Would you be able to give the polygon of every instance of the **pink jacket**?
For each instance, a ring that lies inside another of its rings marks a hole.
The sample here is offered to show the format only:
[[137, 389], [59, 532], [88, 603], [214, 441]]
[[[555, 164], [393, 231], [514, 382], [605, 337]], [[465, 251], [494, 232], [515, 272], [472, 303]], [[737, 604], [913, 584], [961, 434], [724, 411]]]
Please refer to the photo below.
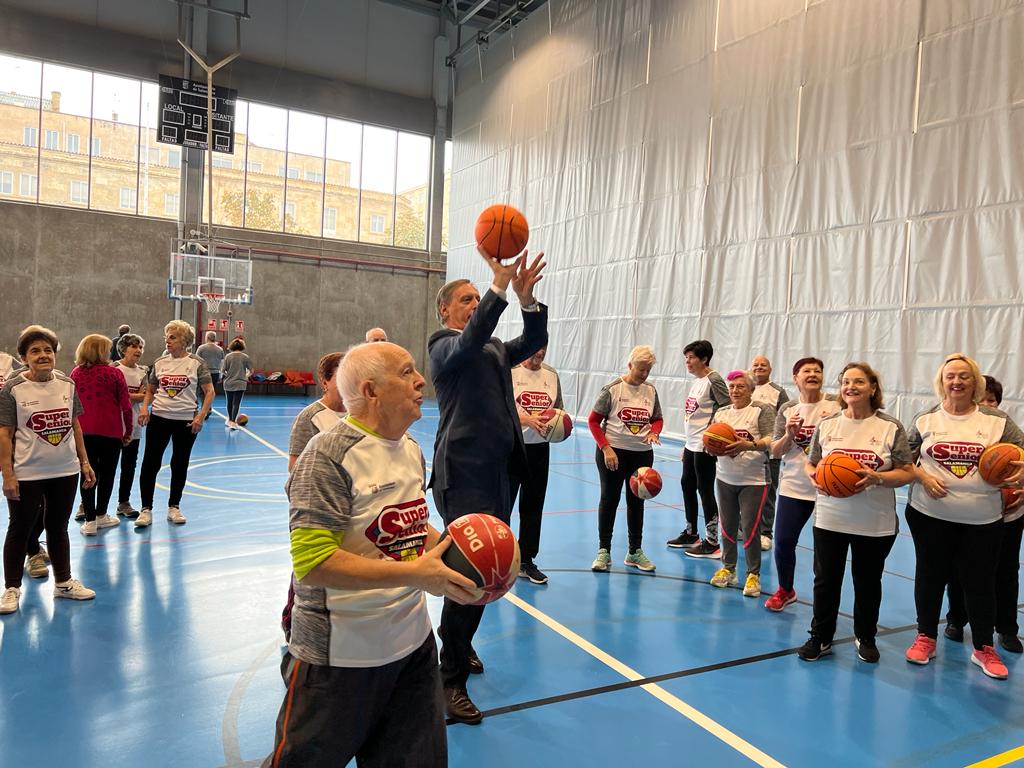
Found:
[[76, 366], [69, 375], [76, 385], [77, 393], [84, 411], [78, 419], [84, 434], [92, 434], [121, 439], [130, 439], [133, 431], [133, 417], [127, 385], [124, 376], [115, 366], [103, 365], [94, 365], [86, 367]]

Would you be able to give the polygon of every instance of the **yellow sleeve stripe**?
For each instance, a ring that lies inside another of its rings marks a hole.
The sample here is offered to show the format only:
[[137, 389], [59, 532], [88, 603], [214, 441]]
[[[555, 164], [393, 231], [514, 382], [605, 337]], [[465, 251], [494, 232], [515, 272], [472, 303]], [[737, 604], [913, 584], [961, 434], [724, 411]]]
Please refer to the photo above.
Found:
[[290, 546], [294, 573], [299, 580], [304, 579], [306, 575], [340, 548], [344, 537], [344, 532], [321, 529], [309, 529], [299, 528], [290, 531]]

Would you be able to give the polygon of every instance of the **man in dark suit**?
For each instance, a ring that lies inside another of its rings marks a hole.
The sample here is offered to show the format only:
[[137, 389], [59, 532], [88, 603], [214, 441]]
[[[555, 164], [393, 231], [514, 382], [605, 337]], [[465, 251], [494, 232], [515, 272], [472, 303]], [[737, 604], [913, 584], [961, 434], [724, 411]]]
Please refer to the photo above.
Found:
[[[547, 308], [534, 299], [533, 290], [545, 265], [542, 252], [528, 267], [525, 253], [508, 266], [484, 255], [493, 272], [493, 282], [482, 298], [469, 280], [455, 280], [443, 286], [437, 297], [437, 314], [444, 328], [433, 334], [428, 343], [430, 373], [438, 400], [440, 415], [433, 460], [431, 486], [436, 506], [446, 525], [463, 515], [480, 511], [509, 522], [511, 511], [510, 472], [521, 474], [526, 463], [521, 428], [514, 400], [511, 369], [547, 344]], [[461, 605], [445, 598], [439, 631], [442, 642], [441, 672], [448, 715], [456, 721], [475, 724], [482, 720], [482, 714], [466, 693], [468, 673], [484, 671], [472, 648], [472, 639], [482, 616], [483, 606]], [[507, 303], [505, 292], [510, 284], [520, 300], [524, 325], [523, 335], [505, 343], [491, 336]]]

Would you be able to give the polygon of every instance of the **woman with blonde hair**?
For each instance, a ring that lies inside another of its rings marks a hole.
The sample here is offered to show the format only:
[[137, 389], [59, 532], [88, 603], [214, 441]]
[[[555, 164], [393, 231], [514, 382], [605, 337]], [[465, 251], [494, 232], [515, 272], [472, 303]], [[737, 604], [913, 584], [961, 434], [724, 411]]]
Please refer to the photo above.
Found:
[[0, 470], [10, 515], [3, 551], [5, 590], [0, 598], [0, 614], [15, 613], [19, 607], [27, 546], [41, 509], [45, 503], [45, 525], [54, 574], [54, 598], [90, 600], [96, 593], [71, 577], [70, 546], [67, 530], [81, 474], [83, 488], [89, 489], [96, 481], [87, 456], [79, 420], [82, 410], [74, 381], [54, 370], [59, 341], [51, 330], [33, 324], [23, 331], [18, 339], [18, 352], [27, 369], [12, 376], [0, 392]]
[[83, 481], [81, 493], [85, 521], [81, 528], [81, 534], [94, 537], [98, 529], [119, 526], [119, 517], [107, 513], [122, 446], [131, 442], [133, 429], [133, 416], [126, 379], [118, 368], [109, 364], [111, 340], [103, 335], [91, 334], [82, 339], [76, 351], [75, 367], [69, 375], [76, 385], [84, 410], [80, 419], [86, 450], [96, 477], [96, 483], [86, 488]]
[[[947, 355], [935, 376], [935, 391], [940, 403], [915, 417], [908, 437], [917, 462], [905, 515], [914, 541], [916, 556], [915, 589], [918, 635], [906, 652], [907, 662], [926, 666], [936, 654], [936, 640], [944, 588], [952, 568], [961, 581], [974, 648], [970, 661], [990, 677], [1004, 680], [1009, 672], [994, 648], [993, 627], [996, 622], [995, 583], [997, 557], [1003, 532], [1003, 501], [1000, 489], [987, 483], [978, 472], [978, 460], [984, 448], [1003, 441], [1024, 447], [1024, 434], [1002, 410], [978, 404], [985, 395], [986, 383], [976, 362], [962, 353]], [[1017, 483], [1024, 475], [1020, 466], [1007, 483]]]
[[627, 487], [630, 475], [641, 467], [652, 467], [654, 459], [652, 444], [660, 444], [659, 436], [663, 425], [663, 417], [656, 389], [646, 381], [656, 360], [653, 348], [641, 344], [631, 351], [626, 374], [603, 387], [589, 417], [589, 428], [597, 443], [596, 462], [600, 477], [601, 493], [598, 515], [599, 549], [591, 567], [594, 572], [609, 571], [611, 542], [616, 513], [624, 483], [626, 490], [628, 549], [624, 564], [642, 571], [653, 572], [656, 568], [641, 549], [643, 526], [644, 502]]
[[155, 361], [149, 372], [147, 388], [138, 419], [140, 425], [146, 427], [146, 442], [140, 477], [141, 511], [134, 524], [136, 528], [148, 527], [152, 522], [152, 511], [156, 480], [168, 442], [172, 443], [171, 476], [167, 516], [169, 522], [181, 525], [187, 522], [179, 507], [186, 480], [192, 447], [212, 406], [214, 391], [210, 372], [200, 358], [188, 351], [195, 339], [195, 332], [191, 325], [180, 320], [172, 320], [164, 328], [166, 354]]

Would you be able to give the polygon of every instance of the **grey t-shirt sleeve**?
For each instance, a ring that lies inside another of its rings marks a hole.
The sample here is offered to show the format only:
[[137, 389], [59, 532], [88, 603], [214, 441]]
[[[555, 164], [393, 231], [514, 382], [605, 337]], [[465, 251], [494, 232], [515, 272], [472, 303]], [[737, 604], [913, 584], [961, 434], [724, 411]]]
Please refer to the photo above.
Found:
[[715, 404], [714, 411], [730, 403], [728, 387], [721, 375], [716, 372], [709, 373], [710, 395]]
[[820, 442], [820, 422], [813, 433], [808, 455], [808, 462], [813, 465], [817, 465], [821, 461], [822, 455], [822, 450]]
[[606, 385], [602, 389], [592, 410], [597, 413], [603, 416], [607, 416], [610, 412], [611, 408], [611, 398], [610, 391], [611, 385]]
[[914, 456], [909, 443], [906, 430], [903, 425], [898, 423], [891, 451], [891, 457], [894, 467], [906, 465], [914, 463]]
[[0, 426], [7, 427], [17, 427], [17, 405], [12, 392], [13, 379], [5, 384], [0, 390]]
[[1011, 443], [1024, 448], [1024, 434], [1018, 426], [1009, 416], [1004, 414], [1005, 419], [1003, 432], [999, 442]]
[[777, 412], [781, 412], [782, 408], [787, 404], [790, 399], [786, 389], [780, 385], [776, 384], [775, 386], [779, 393], [779, 396], [776, 402], [776, 408]]
[[309, 442], [318, 432], [312, 421], [313, 414], [308, 407], [302, 411], [296, 419], [291, 430], [289, 440], [289, 448], [288, 452], [290, 456], [299, 456], [303, 451]]
[[[923, 438], [917, 425], [919, 419], [924, 413], [915, 416], [907, 433], [907, 441], [910, 452], [915, 461], [919, 457], [921, 447], [923, 443]], [[923, 412], [928, 414], [928, 411]]]
[[557, 388], [555, 401], [554, 405], [555, 409], [564, 410], [562, 390], [560, 379], [556, 373], [556, 386]]
[[782, 438], [786, 431], [786, 427], [787, 419], [784, 412], [790, 404], [789, 402], [785, 403], [779, 408], [774, 421], [773, 442]]
[[773, 435], [776, 416], [776, 411], [772, 407], [762, 403], [760, 409], [758, 420], [758, 427], [761, 437], [767, 437]]
[[[212, 377], [209, 369], [205, 363], [200, 360], [200, 364], [197, 370], [197, 385], [200, 390], [206, 384], [212, 384]], [[196, 394], [200, 401], [201, 406], [201, 392]]]
[[79, 417], [84, 411], [82, 404], [78, 395], [77, 388], [76, 386], [73, 397], [72, 412], [72, 417], [75, 418]]
[[290, 511], [290, 531], [299, 528], [344, 531], [348, 529], [351, 519], [352, 494], [351, 489], [351, 477], [339, 462], [329, 455], [317, 441], [301, 455], [294, 468], [287, 485]]
[[651, 421], [658, 419], [663, 419], [663, 412], [660, 403], [660, 399], [656, 389], [654, 391], [654, 402], [651, 417]]

